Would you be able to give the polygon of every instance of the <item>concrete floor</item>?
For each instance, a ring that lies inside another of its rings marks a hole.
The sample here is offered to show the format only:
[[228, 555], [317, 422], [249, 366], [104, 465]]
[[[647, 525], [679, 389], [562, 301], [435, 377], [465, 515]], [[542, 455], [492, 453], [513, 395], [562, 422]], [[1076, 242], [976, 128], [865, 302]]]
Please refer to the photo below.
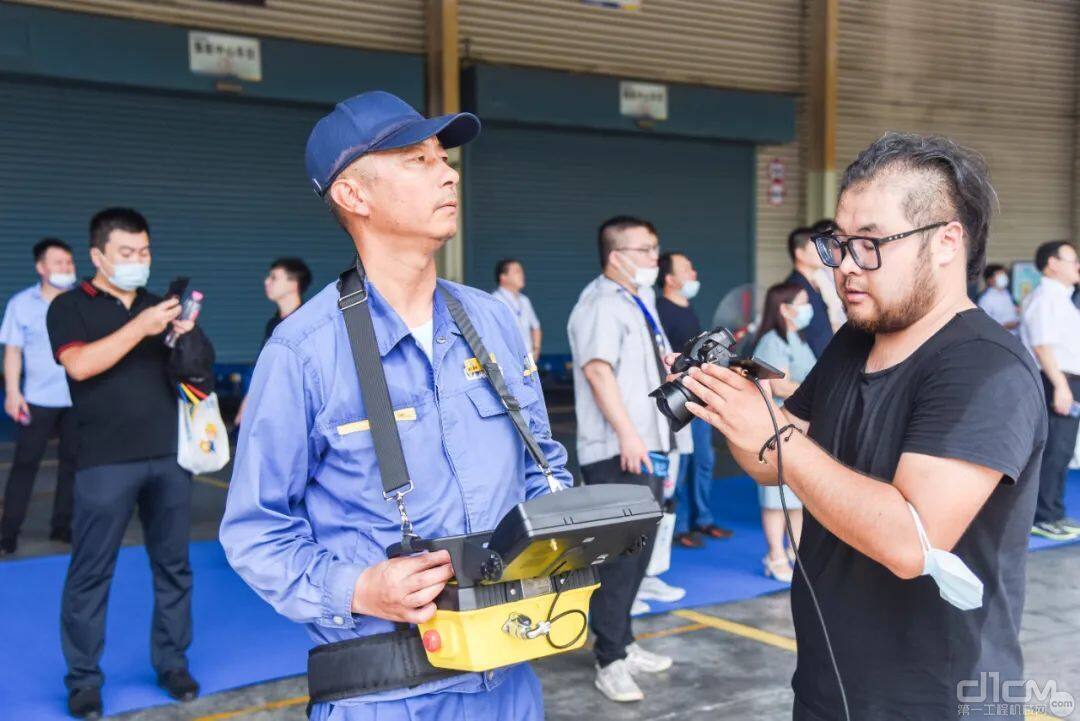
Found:
[[[793, 631], [786, 592], [735, 603], [693, 609], [703, 616], [665, 614], [639, 619], [634, 625], [644, 647], [673, 656], [677, 664], [667, 673], [639, 680], [647, 696], [643, 703], [624, 705], [609, 703], [592, 687], [592, 656], [585, 650], [550, 658], [533, 664], [544, 686], [547, 718], [556, 721], [585, 718], [670, 720], [752, 718], [758, 721], [790, 720], [791, 694], [789, 683], [796, 656], [790, 649]], [[1080, 698], [1080, 582], [1080, 544], [1031, 554], [1028, 566], [1028, 598], [1022, 632], [1028, 677], [1040, 681], [1055, 679], [1061, 688]], [[303, 677], [292, 677], [205, 697], [188, 704], [158, 707], [113, 717], [130, 721], [303, 721], [307, 683]], [[47, 540], [49, 513], [56, 471], [53, 448], [41, 471], [18, 554], [1, 560], [67, 552], [65, 546]], [[228, 471], [196, 479], [193, 500], [193, 539], [214, 538], [222, 510]], [[572, 418], [564, 397], [552, 401], [553, 431], [564, 440], [572, 437]], [[769, 632], [762, 642], [716, 626], [731, 627], [724, 620]], [[12, 447], [0, 445], [0, 477], [9, 469]], [[124, 538], [127, 544], [141, 543], [141, 531], [134, 522]], [[731, 473], [730, 459], [722, 455], [716, 475]]]

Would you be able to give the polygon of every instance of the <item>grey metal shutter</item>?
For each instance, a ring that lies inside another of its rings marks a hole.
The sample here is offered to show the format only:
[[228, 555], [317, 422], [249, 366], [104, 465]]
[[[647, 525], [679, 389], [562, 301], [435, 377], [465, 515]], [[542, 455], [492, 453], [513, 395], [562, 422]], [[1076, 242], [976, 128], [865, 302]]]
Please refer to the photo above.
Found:
[[424, 0], [267, 0], [264, 7], [225, 3], [209, 0], [14, 0], [25, 4], [167, 23], [227, 32], [255, 34], [366, 48], [408, 52], [422, 52], [424, 47]]
[[311, 267], [316, 280], [308, 296], [333, 279], [352, 257], [351, 244], [310, 189], [304, 173], [304, 147], [311, 127], [325, 109], [260, 103], [224, 98], [162, 94], [115, 88], [23, 82], [0, 78], [0, 237], [0, 298], [36, 281], [29, 249], [40, 236], [57, 235], [72, 244], [80, 276], [94, 274], [88, 255], [88, 222], [95, 211], [108, 206], [132, 206], [144, 214], [151, 225], [153, 260], [150, 288], [161, 293], [174, 275], [187, 275], [207, 297], [202, 322], [215, 344], [220, 362], [247, 362], [256, 358], [266, 321], [275, 309], [263, 296], [262, 281], [271, 260], [282, 255], [300, 255]]
[[1001, 202], [1001, 214], [992, 221], [988, 258], [1000, 262], [1032, 259], [1035, 246], [1045, 240], [1071, 238], [1073, 227], [1077, 73], [1076, 38], [1080, 5], [1070, 0], [1047, 0], [1020, 2], [969, 0], [895, 0], [880, 3], [843, 0], [840, 11], [837, 164], [840, 172], [859, 152], [888, 129], [945, 134], [985, 155]]
[[643, 0], [640, 11], [616, 11], [586, 5], [579, 0], [460, 0], [460, 28], [464, 56], [482, 62], [536, 66], [584, 72], [659, 79], [743, 89], [799, 92], [802, 15], [802, 0]]
[[753, 204], [754, 150], [752, 145], [491, 124], [465, 152], [467, 267], [467, 282], [485, 289], [493, 288], [493, 265], [502, 257], [516, 257], [525, 264], [528, 294], [545, 329], [544, 355], [569, 353], [565, 329], [569, 313], [583, 287], [599, 273], [596, 233], [599, 224], [613, 215], [628, 214], [650, 219], [658, 228], [662, 249], [684, 251], [696, 264], [703, 287], [693, 306], [706, 324], [724, 292], [753, 278]]

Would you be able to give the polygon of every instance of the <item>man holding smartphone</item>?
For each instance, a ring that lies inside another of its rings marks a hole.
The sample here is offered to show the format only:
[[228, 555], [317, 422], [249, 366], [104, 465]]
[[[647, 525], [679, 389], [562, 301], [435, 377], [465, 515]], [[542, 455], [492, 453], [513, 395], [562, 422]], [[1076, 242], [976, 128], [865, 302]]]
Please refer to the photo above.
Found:
[[121, 541], [137, 503], [154, 580], [155, 605], [151, 635], [151, 657], [160, 684], [174, 699], [189, 700], [198, 694], [198, 685], [187, 671], [186, 651], [191, 641], [191, 571], [188, 557], [191, 475], [177, 464], [177, 397], [167, 374], [168, 350], [163, 337], [170, 328], [181, 335], [193, 329], [195, 322], [178, 320], [182, 308], [178, 298], [161, 299], [145, 290], [151, 263], [149, 229], [145, 218], [132, 209], [110, 208], [96, 214], [90, 224], [90, 257], [97, 275], [52, 302], [46, 320], [54, 356], [66, 371], [78, 423], [79, 446], [75, 484], [72, 555], [63, 594], [61, 617], [61, 642], [68, 669], [69, 712], [77, 718], [96, 718], [102, 714], [100, 689], [104, 679], [98, 663], [103, 651], [107, 599]]

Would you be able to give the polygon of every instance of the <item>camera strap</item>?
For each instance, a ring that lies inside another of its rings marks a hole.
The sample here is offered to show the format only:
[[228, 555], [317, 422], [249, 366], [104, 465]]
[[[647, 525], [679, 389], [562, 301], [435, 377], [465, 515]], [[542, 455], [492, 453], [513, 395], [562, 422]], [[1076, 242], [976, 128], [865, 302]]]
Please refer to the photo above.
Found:
[[[659, 375], [659, 380], [662, 385], [668, 372], [663, 362], [662, 355], [664, 349], [664, 335], [653, 316], [639, 296], [635, 294], [630, 294], [644, 316], [647, 327], [653, 340], [651, 344]], [[665, 416], [662, 421], [667, 425], [669, 444], [669, 452], [677, 452], [677, 446], [675, 433], [671, 425], [671, 421]]]

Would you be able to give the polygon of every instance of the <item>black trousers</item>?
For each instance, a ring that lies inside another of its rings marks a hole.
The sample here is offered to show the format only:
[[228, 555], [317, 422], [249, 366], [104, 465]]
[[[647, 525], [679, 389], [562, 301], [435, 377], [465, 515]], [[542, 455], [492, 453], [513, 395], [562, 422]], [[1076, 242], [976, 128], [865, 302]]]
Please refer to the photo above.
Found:
[[[1048, 412], [1048, 435], [1042, 458], [1039, 490], [1036, 508], [1035, 522], [1057, 522], [1065, 517], [1064, 495], [1068, 466], [1075, 452], [1077, 435], [1080, 428], [1080, 418], [1058, 415], [1053, 409], [1053, 388], [1048, 378], [1043, 376]], [[1080, 378], [1071, 375], [1067, 381], [1075, 399], [1080, 400]]]
[[59, 436], [59, 462], [56, 491], [54, 497], [51, 524], [54, 530], [69, 529], [72, 520], [73, 489], [77, 452], [77, 425], [74, 411], [71, 407], [57, 408], [29, 405], [30, 422], [27, 426], [17, 425], [15, 454], [4, 494], [4, 506], [0, 527], [0, 539], [17, 539], [25, 520], [32, 493], [33, 485], [49, 440], [55, 430]]
[[[647, 568], [651, 549], [647, 548], [643, 552], [599, 566], [600, 587], [592, 597], [590, 607], [590, 625], [596, 637], [594, 652], [598, 664], [602, 667], [626, 657], [626, 648], [634, 642], [630, 613], [631, 607]], [[649, 486], [658, 502], [663, 498], [663, 479], [651, 475], [628, 473], [620, 469], [620, 457], [616, 457], [606, 460], [581, 466], [585, 485], [595, 485], [613, 483], [622, 483]]]
[[186, 651], [192, 640], [191, 606], [192, 576], [189, 559], [191, 476], [171, 457], [93, 467], [76, 472], [72, 555], [63, 592], [61, 615], [61, 642], [68, 670], [65, 680], [68, 689], [102, 686], [104, 678], [98, 663], [103, 652], [107, 601], [118, 553], [125, 530], [137, 504], [152, 571], [155, 599], [151, 632], [151, 661], [158, 673], [187, 667]]

